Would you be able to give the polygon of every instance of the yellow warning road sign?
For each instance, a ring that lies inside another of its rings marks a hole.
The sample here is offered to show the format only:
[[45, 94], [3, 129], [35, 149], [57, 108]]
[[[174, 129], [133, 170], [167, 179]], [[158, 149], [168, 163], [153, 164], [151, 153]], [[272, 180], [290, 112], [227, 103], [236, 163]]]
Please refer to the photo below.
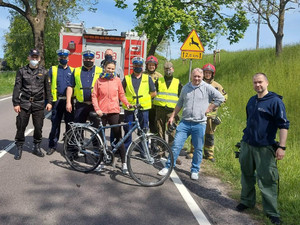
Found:
[[203, 52], [187, 51], [181, 51], [181, 58], [188, 59], [202, 59]]
[[204, 52], [204, 49], [202, 44], [195, 30], [193, 29], [190, 33], [187, 38], [183, 44], [180, 49], [182, 51], [189, 51], [200, 52]]

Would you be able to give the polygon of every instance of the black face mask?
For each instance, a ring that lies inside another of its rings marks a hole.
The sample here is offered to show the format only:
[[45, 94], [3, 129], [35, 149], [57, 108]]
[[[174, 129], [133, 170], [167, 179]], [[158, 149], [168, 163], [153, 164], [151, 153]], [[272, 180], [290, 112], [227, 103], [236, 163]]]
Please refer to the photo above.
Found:
[[113, 61], [113, 57], [110, 55], [105, 55], [105, 61]]
[[93, 66], [94, 64], [94, 62], [92, 61], [85, 61], [83, 62], [84, 66], [89, 68]]
[[66, 59], [60, 59], [59, 61], [62, 66], [63, 64], [63, 66], [67, 64], [68, 62], [68, 60]]

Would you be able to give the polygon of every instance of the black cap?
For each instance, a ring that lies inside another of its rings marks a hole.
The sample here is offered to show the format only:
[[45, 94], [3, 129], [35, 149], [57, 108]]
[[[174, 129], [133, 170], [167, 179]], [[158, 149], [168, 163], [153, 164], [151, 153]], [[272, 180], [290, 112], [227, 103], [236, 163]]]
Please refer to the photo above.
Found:
[[30, 56], [36, 55], [37, 56], [41, 55], [40, 54], [39, 50], [37, 49], [31, 49], [29, 53]]

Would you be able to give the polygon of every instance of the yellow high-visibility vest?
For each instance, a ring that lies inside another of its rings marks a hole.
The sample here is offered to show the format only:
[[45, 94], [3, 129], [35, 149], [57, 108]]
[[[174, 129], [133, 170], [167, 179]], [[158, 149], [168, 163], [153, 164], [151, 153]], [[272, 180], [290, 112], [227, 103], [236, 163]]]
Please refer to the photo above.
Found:
[[[135, 92], [132, 82], [131, 75], [126, 75], [125, 78], [126, 82], [126, 86], [125, 95], [128, 101], [131, 105], [136, 105], [137, 101], [137, 99], [133, 97], [139, 96], [143, 96], [139, 98], [139, 103], [143, 108], [143, 110], [151, 109], [152, 105], [150, 92], [149, 85], [149, 76], [145, 74], [142, 74], [142, 76], [140, 85], [137, 95]], [[127, 109], [127, 107], [123, 104], [122, 104], [124, 109], [133, 111], [135, 109]]]
[[179, 88], [178, 90], [179, 84], [179, 79], [175, 78], [173, 78], [169, 88], [167, 88], [166, 83], [164, 77], [162, 77], [158, 79], [158, 87], [157, 94], [153, 101], [153, 104], [158, 106], [162, 106], [162, 107], [166, 106], [170, 108], [175, 108], [179, 98], [178, 99], [178, 94]]
[[[51, 91], [53, 99], [53, 102], [57, 101], [57, 80], [58, 66], [52, 66], [52, 74], [51, 87]], [[71, 71], [72, 72], [73, 72], [74, 68], [69, 66], [69, 67]]]
[[[74, 95], [76, 98], [78, 102], [84, 102], [83, 87], [82, 88], [81, 75], [82, 67], [77, 67], [79, 68], [75, 68], [74, 74], [75, 80]], [[91, 92], [92, 93], [95, 83], [99, 77], [102, 72], [102, 68], [97, 66], [95, 66], [95, 72], [92, 83]]]

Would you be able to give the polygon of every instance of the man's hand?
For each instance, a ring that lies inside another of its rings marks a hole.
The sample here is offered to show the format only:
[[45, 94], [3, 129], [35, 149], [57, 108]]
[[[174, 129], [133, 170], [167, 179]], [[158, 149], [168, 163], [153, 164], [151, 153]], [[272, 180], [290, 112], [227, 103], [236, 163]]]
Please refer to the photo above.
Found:
[[284, 158], [285, 152], [283, 149], [279, 148], [277, 148], [276, 153], [276, 159], [278, 160], [282, 160]]
[[66, 111], [70, 113], [72, 112], [72, 104], [67, 102], [66, 105]]
[[52, 105], [48, 103], [46, 106], [46, 110], [49, 111], [52, 109]]
[[21, 109], [19, 105], [18, 106], [14, 106], [14, 110], [16, 113], [20, 113], [21, 111]]

